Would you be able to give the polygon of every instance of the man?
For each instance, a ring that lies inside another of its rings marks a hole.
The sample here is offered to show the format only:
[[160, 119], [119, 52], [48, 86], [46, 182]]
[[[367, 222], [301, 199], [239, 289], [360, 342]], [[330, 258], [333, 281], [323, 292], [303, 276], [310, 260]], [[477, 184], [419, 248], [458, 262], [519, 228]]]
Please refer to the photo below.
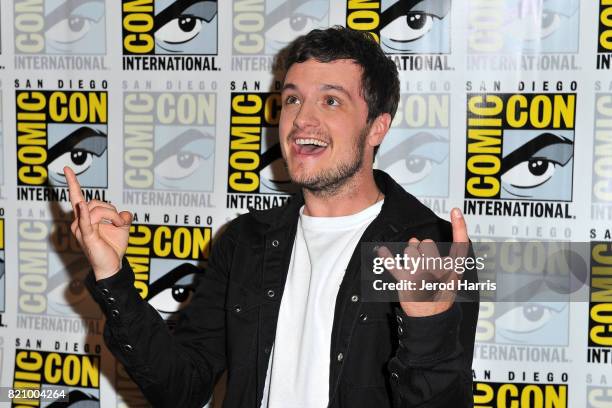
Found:
[[[208, 266], [188, 307], [184, 310], [172, 335], [154, 309], [141, 299], [133, 286], [134, 276], [125, 257], [131, 214], [99, 201], [84, 203], [73, 171], [65, 169], [76, 217], [72, 229], [93, 267], [87, 286], [108, 317], [104, 333], [108, 346], [154, 405], [173, 407], [201, 406], [209, 399], [213, 385], [225, 369], [229, 373], [224, 407], [471, 407], [471, 367], [478, 303], [455, 303], [452, 296], [433, 302], [423, 302], [401, 297], [402, 303], [364, 302], [360, 288], [360, 242], [410, 241], [406, 253], [431, 253], [431, 240], [467, 244], [466, 226], [458, 209], [453, 211], [452, 228], [406, 192], [386, 174], [372, 169], [374, 152], [388, 130], [398, 105], [399, 85], [397, 70], [370, 36], [338, 27], [314, 31], [294, 41], [287, 51], [279, 133], [282, 152], [292, 180], [303, 189], [286, 206], [265, 211], [252, 211], [235, 219], [213, 247]], [[387, 248], [380, 248], [379, 255], [390, 256]]]

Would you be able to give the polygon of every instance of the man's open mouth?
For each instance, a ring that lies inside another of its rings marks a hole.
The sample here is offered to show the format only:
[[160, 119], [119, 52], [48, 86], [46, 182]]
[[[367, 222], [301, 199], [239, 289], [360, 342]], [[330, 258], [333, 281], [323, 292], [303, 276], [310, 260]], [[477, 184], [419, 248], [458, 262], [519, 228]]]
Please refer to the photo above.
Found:
[[308, 155], [314, 155], [320, 153], [328, 146], [327, 142], [318, 139], [310, 138], [296, 138], [295, 141], [296, 152], [299, 154]]

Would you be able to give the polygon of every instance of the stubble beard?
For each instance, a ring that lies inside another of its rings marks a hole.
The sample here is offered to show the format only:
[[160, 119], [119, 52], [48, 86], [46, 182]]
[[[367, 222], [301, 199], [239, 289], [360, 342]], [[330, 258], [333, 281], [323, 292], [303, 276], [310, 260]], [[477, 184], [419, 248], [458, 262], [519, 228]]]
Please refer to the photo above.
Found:
[[339, 163], [333, 168], [321, 170], [316, 174], [299, 178], [289, 172], [290, 177], [293, 183], [299, 187], [307, 190], [315, 196], [325, 197], [332, 196], [343, 189], [350, 181], [353, 176], [363, 167], [366, 137], [369, 131], [369, 126], [365, 126], [362, 130], [358, 138], [357, 145], [353, 147], [351, 156], [348, 161]]

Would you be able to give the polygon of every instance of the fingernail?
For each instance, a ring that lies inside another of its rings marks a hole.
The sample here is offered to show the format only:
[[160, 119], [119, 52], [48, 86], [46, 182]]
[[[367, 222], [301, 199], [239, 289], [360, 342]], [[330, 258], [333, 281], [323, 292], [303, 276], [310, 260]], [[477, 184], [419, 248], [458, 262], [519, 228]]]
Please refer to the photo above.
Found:
[[453, 210], [451, 212], [451, 217], [455, 219], [458, 219], [462, 218], [462, 214], [459, 208], [453, 208]]

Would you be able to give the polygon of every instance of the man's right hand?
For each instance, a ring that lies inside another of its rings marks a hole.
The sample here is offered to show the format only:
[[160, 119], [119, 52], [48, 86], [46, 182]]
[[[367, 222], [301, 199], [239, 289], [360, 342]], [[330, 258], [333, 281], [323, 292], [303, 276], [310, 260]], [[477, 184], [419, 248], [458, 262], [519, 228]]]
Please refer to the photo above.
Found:
[[122, 258], [127, 249], [130, 226], [132, 219], [132, 214], [127, 211], [118, 212], [114, 206], [108, 203], [97, 200], [86, 202], [81, 192], [81, 187], [73, 170], [66, 166], [64, 172], [69, 188], [69, 195], [74, 214], [74, 220], [71, 225], [71, 230], [92, 267], [97, 280], [108, 278], [119, 271]]

